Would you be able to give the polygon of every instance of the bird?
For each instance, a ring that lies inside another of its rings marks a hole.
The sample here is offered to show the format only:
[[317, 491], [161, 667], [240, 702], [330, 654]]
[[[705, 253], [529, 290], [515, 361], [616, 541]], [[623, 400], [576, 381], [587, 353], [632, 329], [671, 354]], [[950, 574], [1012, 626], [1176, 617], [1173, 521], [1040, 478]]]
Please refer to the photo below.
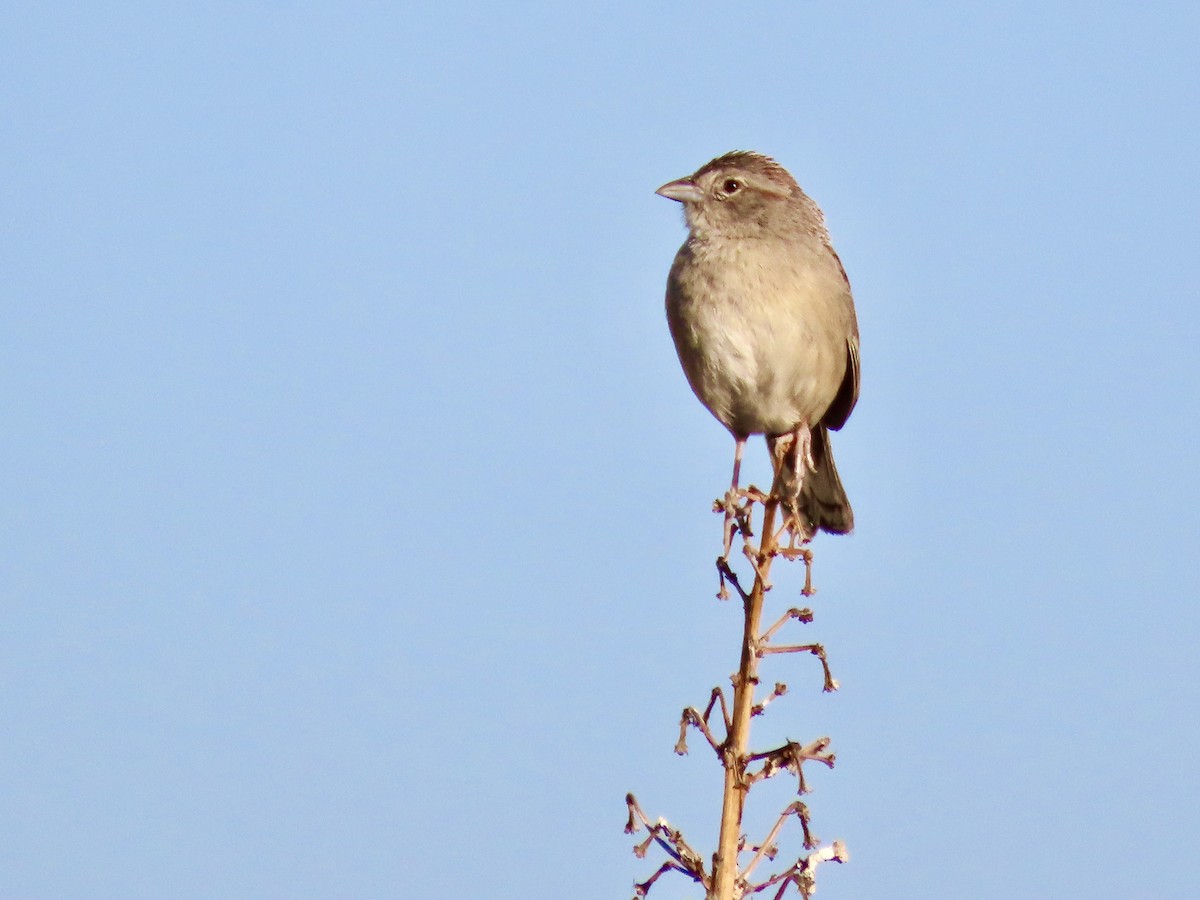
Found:
[[821, 531], [844, 535], [854, 528], [854, 514], [834, 461], [829, 433], [843, 428], [858, 401], [860, 381], [859, 331], [849, 278], [830, 240], [822, 211], [783, 166], [768, 156], [753, 151], [733, 151], [712, 159], [692, 174], [660, 186], [655, 193], [682, 204], [688, 234], [671, 267], [666, 288], [666, 320], [691, 391], [736, 440], [732, 484], [724, 502], [728, 556], [744, 446], [751, 435], [764, 434], [778, 468], [782, 507], [804, 541]]

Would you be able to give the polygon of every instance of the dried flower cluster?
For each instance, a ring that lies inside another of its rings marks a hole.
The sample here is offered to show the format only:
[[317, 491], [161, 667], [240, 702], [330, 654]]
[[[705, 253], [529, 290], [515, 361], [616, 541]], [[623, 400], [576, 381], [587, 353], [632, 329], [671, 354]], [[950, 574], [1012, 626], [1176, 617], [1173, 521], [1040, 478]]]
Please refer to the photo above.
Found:
[[[766, 694], [756, 700], [760, 661], [769, 654], [808, 653], [821, 660], [824, 692], [838, 689], [821, 644], [774, 644], [775, 636], [791, 620], [805, 625], [814, 619], [811, 609], [790, 608], [764, 631], [761, 624], [765, 595], [771, 590], [770, 571], [776, 557], [805, 563], [804, 596], [812, 596], [811, 570], [812, 558], [806, 532], [780, 499], [784, 493], [777, 459], [775, 482], [769, 495], [753, 487], [730, 492], [713, 507], [725, 516], [724, 553], [717, 561], [721, 599], [728, 599], [731, 586], [744, 606], [744, 626], [739, 668], [732, 678], [732, 703], [720, 687], [714, 688], [703, 711], [691, 706], [683, 710], [676, 753], [686, 754], [688, 728], [699, 731], [724, 768], [724, 789], [718, 846], [709, 869], [704, 858], [662, 818], [652, 823], [631, 793], [626, 798], [629, 816], [625, 831], [632, 834], [645, 827], [649, 835], [633, 849], [640, 859], [655, 844], [669, 857], [649, 878], [635, 885], [635, 898], [646, 897], [656, 880], [669, 871], [680, 872], [703, 886], [707, 900], [735, 900], [773, 889], [778, 900], [793, 886], [803, 899], [815, 893], [815, 873], [820, 862], [846, 862], [849, 856], [841, 840], [822, 847], [812, 831], [808, 806], [797, 799], [786, 806], [761, 844], [750, 844], [741, 830], [747, 793], [756, 784], [784, 771], [795, 776], [800, 797], [810, 791], [804, 775], [804, 763], [817, 763], [832, 768], [835, 761], [827, 736], [802, 744], [792, 741], [762, 753], [749, 750], [750, 721], [788, 691], [780, 681]], [[799, 824], [806, 853], [785, 869], [759, 881], [752, 880], [763, 860], [774, 861], [778, 853], [777, 838], [791, 817]], [[735, 534], [742, 536], [742, 550], [755, 575], [751, 590], [744, 589], [728, 558]], [[761, 522], [759, 546], [752, 545], [754, 518]], [[782, 527], [775, 529], [776, 518], [782, 518]]]

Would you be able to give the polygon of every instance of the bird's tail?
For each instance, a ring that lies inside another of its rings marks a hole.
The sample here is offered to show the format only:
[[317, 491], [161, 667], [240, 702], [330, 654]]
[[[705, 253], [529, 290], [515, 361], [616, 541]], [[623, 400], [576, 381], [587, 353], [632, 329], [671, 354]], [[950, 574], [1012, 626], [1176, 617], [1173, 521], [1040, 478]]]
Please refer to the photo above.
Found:
[[[835, 534], [848, 534], [854, 527], [853, 511], [841, 481], [833, 458], [828, 429], [821, 424], [812, 429], [811, 449], [815, 470], [805, 472], [798, 497], [785, 505], [796, 510], [809, 535], [814, 534], [818, 529]], [[786, 453], [783, 486], [791, 493], [796, 482], [795, 454]]]

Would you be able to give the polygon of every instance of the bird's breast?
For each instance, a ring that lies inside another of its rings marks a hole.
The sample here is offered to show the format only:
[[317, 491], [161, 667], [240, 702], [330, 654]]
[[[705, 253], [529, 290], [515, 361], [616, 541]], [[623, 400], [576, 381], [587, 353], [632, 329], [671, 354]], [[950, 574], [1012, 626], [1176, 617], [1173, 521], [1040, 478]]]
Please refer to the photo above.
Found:
[[668, 284], [668, 319], [684, 371], [699, 400], [735, 434], [780, 433], [792, 429], [800, 421], [816, 422], [833, 401], [845, 367], [846, 322], [838, 298], [849, 293], [840, 275], [798, 249], [767, 241], [685, 243], [677, 258]]

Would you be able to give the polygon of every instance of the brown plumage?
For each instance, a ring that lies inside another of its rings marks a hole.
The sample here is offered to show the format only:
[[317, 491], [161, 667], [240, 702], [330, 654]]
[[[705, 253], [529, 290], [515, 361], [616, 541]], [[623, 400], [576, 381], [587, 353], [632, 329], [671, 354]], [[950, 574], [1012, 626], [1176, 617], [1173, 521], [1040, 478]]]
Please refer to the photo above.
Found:
[[853, 528], [853, 512], [835, 467], [828, 432], [842, 428], [856, 404], [859, 388], [859, 346], [857, 322], [848, 278], [829, 240], [822, 213], [784, 168], [765, 155], [737, 150], [712, 160], [692, 175], [660, 187], [657, 193], [682, 203], [689, 232], [669, 275], [666, 298], [668, 323], [684, 372], [695, 395], [735, 437], [734, 490], [738, 480], [742, 448], [749, 435], [764, 434], [772, 448], [783, 436], [791, 436], [797, 449], [786, 455], [787, 504], [810, 536], [816, 529], [845, 534]]

